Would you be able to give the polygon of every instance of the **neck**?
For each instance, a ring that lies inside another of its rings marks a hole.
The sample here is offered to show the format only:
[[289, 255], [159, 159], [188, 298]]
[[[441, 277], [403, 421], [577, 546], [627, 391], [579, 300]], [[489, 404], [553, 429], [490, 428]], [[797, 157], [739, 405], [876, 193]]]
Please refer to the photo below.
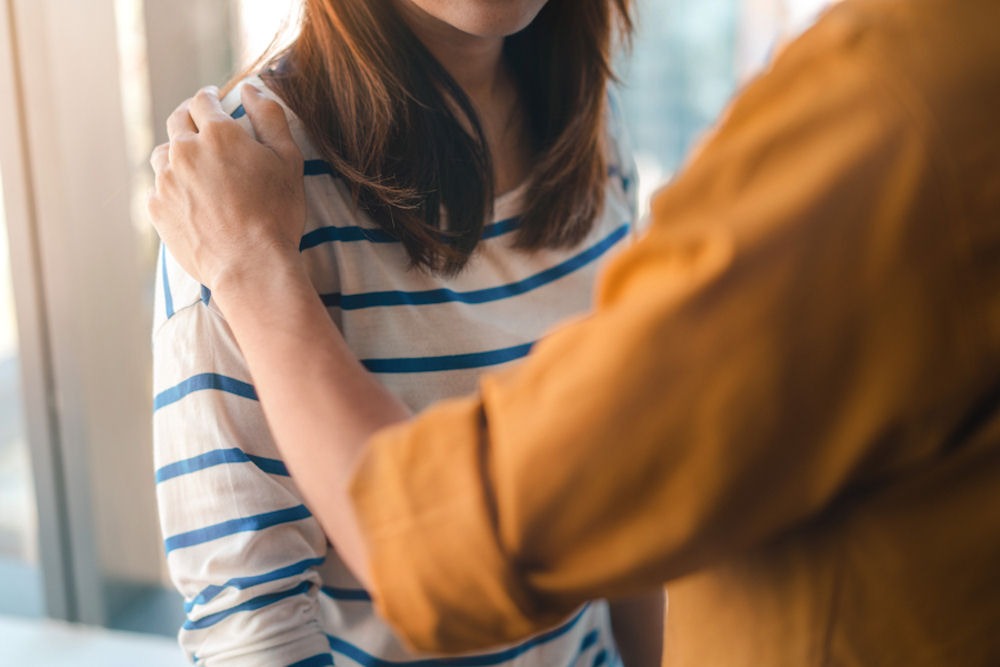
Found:
[[432, 16], [408, 0], [394, 0], [402, 17], [410, 28], [477, 106], [490, 103], [506, 80], [502, 59], [503, 38], [494, 36], [482, 37], [464, 32]]
[[[409, 0], [395, 0], [398, 10], [410, 28], [466, 94], [476, 110], [493, 163], [494, 192], [503, 193], [514, 188], [525, 179], [530, 169], [531, 146], [525, 131], [524, 119], [515, 82], [503, 62], [503, 36], [477, 36], [462, 31], [428, 14]], [[464, 123], [467, 132], [471, 129]]]

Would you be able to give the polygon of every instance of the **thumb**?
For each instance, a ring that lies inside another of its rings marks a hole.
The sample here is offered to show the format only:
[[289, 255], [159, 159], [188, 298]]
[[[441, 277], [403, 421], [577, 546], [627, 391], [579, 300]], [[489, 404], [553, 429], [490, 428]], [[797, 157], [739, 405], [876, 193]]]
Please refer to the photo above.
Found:
[[273, 150], [286, 161], [302, 161], [302, 155], [291, 133], [284, 111], [280, 105], [273, 100], [268, 98], [255, 86], [251, 84], [244, 84], [241, 89], [241, 99], [248, 118], [259, 141]]

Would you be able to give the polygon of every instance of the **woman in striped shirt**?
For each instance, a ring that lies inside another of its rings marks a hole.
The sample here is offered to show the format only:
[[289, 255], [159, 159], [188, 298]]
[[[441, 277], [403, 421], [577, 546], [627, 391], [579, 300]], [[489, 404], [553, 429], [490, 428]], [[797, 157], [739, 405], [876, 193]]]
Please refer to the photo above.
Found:
[[[240, 78], [283, 106], [302, 156], [305, 230], [298, 245], [309, 277], [354, 356], [412, 411], [473, 389], [481, 372], [517, 361], [551, 325], [588, 307], [597, 266], [632, 235], [635, 215], [633, 167], [607, 92], [614, 27], [630, 30], [628, 0], [305, 0], [300, 34], [290, 47], [257, 63], [262, 74]], [[276, 450], [239, 347], [213, 295], [164, 252], [161, 257], [155, 330], [155, 440], [160, 514], [171, 576], [184, 597], [187, 616], [179, 637], [190, 658], [201, 665], [549, 665], [659, 665], [663, 600], [658, 596], [611, 604], [595, 600], [545, 633], [486, 654], [419, 659], [402, 646], [374, 613], [370, 599], [329, 545]], [[228, 113], [252, 133], [235, 87], [223, 102]], [[154, 165], [162, 178], [170, 159], [184, 159], [182, 144], [154, 153]], [[170, 119], [172, 134], [195, 128], [183, 105]]]

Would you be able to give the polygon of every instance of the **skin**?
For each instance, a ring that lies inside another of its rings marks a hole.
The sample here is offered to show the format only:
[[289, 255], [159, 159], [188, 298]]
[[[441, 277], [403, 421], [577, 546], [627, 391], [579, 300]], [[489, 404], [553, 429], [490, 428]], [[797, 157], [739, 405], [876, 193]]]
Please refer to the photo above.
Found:
[[529, 25], [545, 5], [548, 0], [395, 0], [397, 7], [404, 11], [419, 14], [453, 30], [459, 31], [473, 37], [502, 41], [505, 37], [520, 31]]
[[532, 158], [526, 123], [526, 115], [519, 98], [515, 81], [502, 61], [503, 38], [526, 27], [546, 4], [546, 0], [479, 0], [472, 2], [449, 0], [395, 0], [396, 8], [412, 30], [468, 95], [475, 108], [486, 137], [494, 163], [494, 182], [498, 195], [513, 189], [528, 177]]
[[[379, 429], [410, 418], [410, 410], [376, 381], [353, 356], [310, 283], [297, 248], [306, 222], [301, 153], [292, 139], [282, 109], [250, 86], [244, 86], [241, 99], [260, 142], [254, 141], [223, 111], [214, 88], [205, 89], [183, 104], [168, 118], [169, 143], [155, 148], [151, 160], [157, 182], [147, 204], [158, 233], [185, 270], [212, 290], [214, 300], [224, 313], [246, 359], [275, 440], [310, 507], [347, 565], [366, 587], [372, 587], [366, 549], [349, 496], [350, 481], [368, 439]], [[544, 5], [546, 0], [394, 0], [404, 19], [468, 94], [478, 112], [493, 155], [497, 193], [511, 189], [528, 177], [531, 160], [524, 116], [513, 80], [501, 62], [502, 38], [527, 26]], [[613, 625], [625, 665], [640, 667], [660, 665], [664, 596], [661, 592], [611, 603]]]

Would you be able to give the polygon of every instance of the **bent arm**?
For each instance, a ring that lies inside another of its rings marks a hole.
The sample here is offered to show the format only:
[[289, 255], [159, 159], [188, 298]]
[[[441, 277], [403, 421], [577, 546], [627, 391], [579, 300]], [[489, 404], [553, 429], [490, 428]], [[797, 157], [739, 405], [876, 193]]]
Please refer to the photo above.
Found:
[[[337, 548], [371, 590], [382, 613], [418, 648], [457, 651], [525, 636], [553, 622], [585, 599], [638, 593], [755, 546], [810, 519], [853, 486], [926, 454], [941, 438], [933, 430], [892, 438], [955, 387], [961, 367], [948, 354], [960, 305], [954, 302], [952, 249], [935, 229], [947, 196], [938, 186], [923, 128], [892, 95], [879, 66], [886, 53], [873, 53], [835, 25], [790, 50], [733, 108], [725, 124], [686, 172], [654, 202], [651, 230], [604, 275], [599, 305], [593, 316], [553, 332], [516, 369], [483, 379], [480, 395], [442, 403], [408, 423], [378, 430], [408, 415], [352, 358], [290, 253], [253, 275], [228, 274], [228, 284], [213, 286], [246, 356], [273, 431], [290, 468]], [[349, 471], [360, 461], [350, 500]]]
[[354, 481], [354, 498], [368, 546], [375, 598], [399, 632], [421, 648], [463, 649], [534, 632], [584, 599], [632, 595], [749, 550], [814, 518], [849, 489], [929, 456], [943, 438], [940, 431], [910, 428], [943, 408], [942, 396], [960, 393], [967, 360], [955, 356], [956, 322], [968, 321], [954, 295], [955, 248], [938, 232], [946, 200], [924, 122], [896, 99], [878, 64], [882, 54], [866, 52], [836, 27], [790, 49], [770, 74], [746, 92], [696, 162], [653, 202], [651, 230], [604, 274], [600, 302], [593, 316], [553, 332], [516, 370], [484, 378], [479, 396], [449, 402], [376, 435]]

